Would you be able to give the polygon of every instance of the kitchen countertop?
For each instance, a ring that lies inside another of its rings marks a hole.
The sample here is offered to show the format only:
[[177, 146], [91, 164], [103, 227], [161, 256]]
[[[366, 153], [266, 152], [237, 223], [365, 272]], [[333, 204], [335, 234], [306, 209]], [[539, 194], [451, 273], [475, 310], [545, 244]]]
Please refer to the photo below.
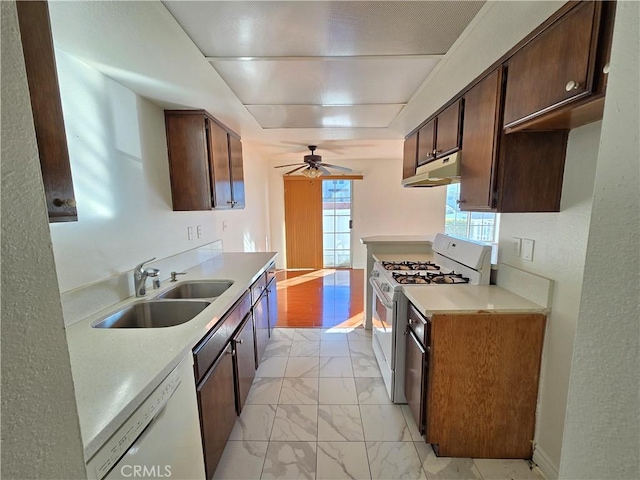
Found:
[[225, 314], [274, 259], [277, 253], [263, 253], [224, 253], [187, 271], [187, 275], [181, 277], [181, 282], [202, 279], [225, 279], [234, 281], [233, 285], [195, 318], [183, 324], [171, 327], [143, 329], [103, 329], [91, 328], [92, 324], [114, 312], [137, 301], [152, 299], [159, 294], [181, 283], [165, 282], [159, 290], [148, 289], [147, 298], [132, 297], [71, 325], [66, 330], [85, 458], [89, 459], [162, 381]]
[[394, 243], [417, 244], [426, 244], [431, 245], [436, 237], [432, 235], [380, 235], [374, 236], [362, 237], [360, 240], [362, 244], [381, 244]]
[[403, 290], [407, 297], [422, 314], [426, 316], [433, 314], [482, 313], [537, 313], [548, 314], [548, 309], [530, 301], [496, 285], [434, 285], [432, 286], [404, 286]]
[[400, 262], [404, 261], [421, 262], [433, 261], [433, 253], [408, 253], [404, 254], [388, 253], [373, 253], [372, 256], [375, 261], [384, 262]]

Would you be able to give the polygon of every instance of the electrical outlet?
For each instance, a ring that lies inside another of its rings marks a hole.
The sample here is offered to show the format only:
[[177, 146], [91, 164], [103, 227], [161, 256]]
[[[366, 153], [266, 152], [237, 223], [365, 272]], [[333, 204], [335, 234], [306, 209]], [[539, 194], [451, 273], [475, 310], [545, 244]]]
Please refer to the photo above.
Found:
[[519, 257], [521, 251], [522, 239], [517, 237], [513, 237], [511, 245], [512, 253], [515, 257]]
[[529, 239], [523, 239], [522, 242], [522, 254], [521, 256], [523, 260], [529, 261], [533, 261], [534, 241], [535, 240]]
[[194, 232], [193, 231], [193, 227], [189, 226], [187, 229], [187, 234], [188, 240], [193, 240], [193, 236]]
[[201, 238], [203, 233], [202, 230], [202, 226], [200, 225], [199, 224], [196, 228], [196, 232], [197, 238]]

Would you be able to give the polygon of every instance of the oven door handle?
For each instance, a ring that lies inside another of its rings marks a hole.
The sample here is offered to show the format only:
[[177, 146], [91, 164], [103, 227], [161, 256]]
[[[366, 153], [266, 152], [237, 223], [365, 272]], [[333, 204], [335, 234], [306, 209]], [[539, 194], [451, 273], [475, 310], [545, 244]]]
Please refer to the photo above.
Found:
[[389, 309], [393, 309], [394, 308], [392, 303], [390, 304], [386, 301], [384, 295], [377, 284], [375, 282], [373, 278], [369, 278], [369, 282], [372, 286], [374, 288], [374, 292], [384, 306]]

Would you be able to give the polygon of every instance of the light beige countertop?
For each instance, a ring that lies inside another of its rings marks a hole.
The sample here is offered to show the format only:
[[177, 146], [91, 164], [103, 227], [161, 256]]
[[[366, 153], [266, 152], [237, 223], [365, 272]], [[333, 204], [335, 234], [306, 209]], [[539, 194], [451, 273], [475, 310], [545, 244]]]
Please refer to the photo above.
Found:
[[87, 461], [144, 400], [210, 330], [272, 262], [277, 254], [270, 253], [224, 253], [187, 271], [186, 275], [180, 277], [181, 282], [200, 279], [225, 279], [234, 281], [233, 285], [192, 320], [177, 326], [161, 328], [151, 328], [97, 329], [90, 326], [112, 313], [137, 301], [152, 299], [162, 292], [179, 284], [166, 282], [158, 290], [148, 289], [147, 297], [141, 299], [132, 297], [73, 324], [67, 327], [67, 337], [85, 457]]
[[530, 301], [496, 285], [428, 285], [426, 286], [406, 286], [402, 288], [411, 303], [425, 316], [433, 314], [478, 313], [548, 313], [548, 309]]
[[417, 244], [426, 244], [431, 245], [436, 237], [432, 235], [380, 235], [374, 236], [362, 237], [360, 240], [362, 244], [383, 244], [394, 243]]
[[404, 254], [398, 253], [373, 253], [372, 256], [375, 261], [384, 262], [400, 262], [404, 261], [421, 262], [433, 261], [433, 253], [408, 253]]

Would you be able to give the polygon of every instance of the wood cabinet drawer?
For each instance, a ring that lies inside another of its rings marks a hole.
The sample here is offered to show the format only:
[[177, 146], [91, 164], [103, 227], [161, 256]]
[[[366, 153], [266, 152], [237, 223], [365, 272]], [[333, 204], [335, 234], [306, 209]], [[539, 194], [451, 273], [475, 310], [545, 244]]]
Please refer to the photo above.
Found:
[[251, 292], [252, 306], [259, 300], [260, 296], [266, 288], [267, 282], [266, 277], [266, 273], [260, 276], [258, 280], [251, 286]]
[[409, 328], [415, 335], [424, 347], [429, 347], [431, 339], [431, 324], [430, 319], [426, 318], [420, 313], [417, 310], [412, 304], [409, 304], [408, 315], [408, 324]]
[[251, 297], [247, 291], [243, 296], [232, 308], [212, 331], [198, 344], [194, 350], [194, 365], [196, 384], [203, 378], [211, 366], [231, 339], [234, 333], [251, 309]]

